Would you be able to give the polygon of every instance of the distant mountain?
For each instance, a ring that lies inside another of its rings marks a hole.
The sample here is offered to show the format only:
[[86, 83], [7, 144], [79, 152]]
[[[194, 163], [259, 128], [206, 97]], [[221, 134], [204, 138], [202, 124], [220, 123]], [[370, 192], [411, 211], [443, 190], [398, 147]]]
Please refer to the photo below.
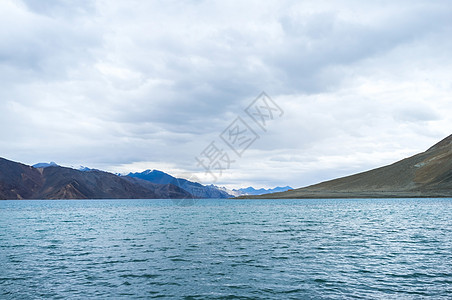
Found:
[[280, 192], [284, 192], [293, 188], [289, 186], [284, 186], [286, 187], [277, 187], [270, 189], [266, 189], [262, 188], [260, 189], [256, 189], [252, 187], [243, 188], [239, 189], [233, 189], [234, 192], [239, 195], [260, 195], [270, 193]]
[[125, 176], [127, 177], [138, 178], [144, 180], [157, 184], [172, 184], [177, 186], [183, 189], [191, 194], [197, 198], [228, 198], [235, 197], [226, 192], [212, 185], [206, 186], [196, 182], [189, 181], [185, 179], [179, 178], [174, 177], [168, 174], [161, 171], [155, 170], [147, 170], [140, 173], [130, 173]]
[[44, 168], [54, 166], [58, 166], [55, 162], [51, 162], [49, 163], [38, 163], [32, 166], [32, 167], [37, 168]]
[[[32, 165], [32, 167], [37, 168], [45, 168], [53, 166], [60, 166], [54, 162], [49, 162], [51, 163], [39, 163]], [[75, 168], [71, 166], [71, 168], [81, 171], [89, 171], [96, 170], [98, 169], [94, 169], [83, 166], [79, 166], [78, 168]]]
[[293, 188], [289, 186], [283, 187], [277, 187], [270, 189], [263, 189], [265, 188], [257, 189], [251, 187], [236, 189], [229, 189], [225, 187], [214, 186], [216, 187], [216, 188], [229, 194], [234, 196], [235, 197], [244, 196], [251, 195], [249, 196], [256, 195], [266, 194], [270, 193], [287, 191], [288, 190]]
[[85, 172], [90, 171], [96, 170], [98, 169], [94, 169], [83, 166], [79, 166], [81, 167], [77, 168], [77, 170]]
[[341, 178], [324, 182], [303, 188], [296, 189], [280, 193], [267, 194], [258, 196], [253, 196], [253, 198], [383, 198], [406, 197], [452, 197], [452, 134], [424, 152], [383, 167]]
[[134, 179], [127, 179], [110, 173], [94, 170], [85, 172], [69, 168], [57, 166], [49, 166], [36, 168], [4, 159], [0, 157], [0, 199], [110, 199], [163, 198], [190, 198], [193, 196], [184, 190], [172, 184], [154, 184], [142, 180]]

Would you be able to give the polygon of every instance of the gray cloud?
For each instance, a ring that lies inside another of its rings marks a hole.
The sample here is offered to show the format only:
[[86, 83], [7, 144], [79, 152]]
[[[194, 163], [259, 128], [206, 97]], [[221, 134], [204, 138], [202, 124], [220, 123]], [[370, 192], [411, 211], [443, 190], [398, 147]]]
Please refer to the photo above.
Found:
[[238, 159], [220, 183], [235, 185], [255, 182], [262, 185], [289, 184], [296, 186], [380, 165], [421, 150], [450, 132], [450, 98], [452, 87], [449, 79], [452, 24], [450, 17], [452, 9], [446, 2], [410, 1], [367, 3], [352, 1], [324, 2], [320, 1], [216, 2], [100, 1], [50, 1], [38, 5], [33, 1], [3, 1], [0, 5], [0, 136], [1, 156], [25, 162], [54, 161], [69, 165], [85, 164], [110, 170], [166, 167], [165, 171], [201, 172], [193, 159], [239, 115], [245, 116], [243, 109], [264, 89], [286, 110], [284, 117], [274, 122], [243, 158]]

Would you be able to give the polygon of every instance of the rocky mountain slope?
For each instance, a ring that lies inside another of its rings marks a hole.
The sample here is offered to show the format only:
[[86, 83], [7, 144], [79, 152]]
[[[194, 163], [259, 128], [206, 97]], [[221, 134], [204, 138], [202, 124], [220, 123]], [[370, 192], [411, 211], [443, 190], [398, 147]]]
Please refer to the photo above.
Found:
[[295, 189], [280, 193], [266, 194], [252, 198], [377, 198], [400, 197], [452, 197], [452, 134], [424, 152], [418, 154], [389, 165], [361, 173], [337, 179], [324, 182], [303, 188]]
[[149, 182], [137, 179], [126, 179], [113, 174], [96, 170], [88, 171], [83, 171], [57, 166], [47, 166], [44, 168], [36, 168], [4, 159], [0, 157], [0, 199], [107, 199], [166, 198], [187, 198], [193, 196], [184, 190], [172, 184], [153, 184]]
[[129, 173], [126, 177], [138, 178], [144, 180], [157, 184], [172, 184], [177, 186], [181, 188], [195, 196], [195, 198], [230, 198], [235, 197], [226, 192], [212, 185], [203, 185], [199, 183], [180, 178], [177, 178], [170, 175], [161, 171], [155, 170], [147, 170], [140, 173]]

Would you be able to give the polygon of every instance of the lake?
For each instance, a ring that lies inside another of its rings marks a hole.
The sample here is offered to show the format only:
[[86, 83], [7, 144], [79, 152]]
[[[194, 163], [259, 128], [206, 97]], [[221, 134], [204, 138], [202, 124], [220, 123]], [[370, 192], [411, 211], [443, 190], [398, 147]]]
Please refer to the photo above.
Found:
[[452, 299], [452, 199], [364, 199], [344, 200], [324, 199], [294, 200], [216, 200], [199, 200], [194, 206], [179, 206], [170, 200], [66, 200], [0, 201], [0, 299], [34, 299], [39, 298], [70, 299], [137, 299], [141, 298], [196, 299], [415, 299], [423, 298]]

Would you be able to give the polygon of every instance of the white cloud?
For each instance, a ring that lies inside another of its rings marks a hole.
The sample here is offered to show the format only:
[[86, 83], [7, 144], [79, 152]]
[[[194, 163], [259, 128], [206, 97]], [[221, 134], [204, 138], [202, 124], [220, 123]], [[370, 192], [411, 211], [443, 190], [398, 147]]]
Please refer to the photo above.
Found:
[[284, 117], [274, 122], [267, 133], [260, 132], [261, 139], [221, 177], [220, 183], [239, 186], [251, 184], [262, 186], [289, 184], [295, 187], [389, 163], [427, 148], [440, 138], [450, 134], [451, 90], [450, 78], [452, 43], [449, 38], [452, 32], [451, 8], [447, 2], [409, 1], [366, 3], [359, 1], [246, 1], [195, 1], [173, 2], [145, 1], [80, 1], [75, 4], [58, 1], [46, 1], [45, 5], [36, 5], [34, 1], [4, 1], [0, 5], [0, 156], [24, 162], [53, 161], [68, 165], [84, 165], [115, 171], [164, 168], [168, 172], [192, 172], [202, 177], [194, 158], [230, 124], [263, 89], [286, 111]]

